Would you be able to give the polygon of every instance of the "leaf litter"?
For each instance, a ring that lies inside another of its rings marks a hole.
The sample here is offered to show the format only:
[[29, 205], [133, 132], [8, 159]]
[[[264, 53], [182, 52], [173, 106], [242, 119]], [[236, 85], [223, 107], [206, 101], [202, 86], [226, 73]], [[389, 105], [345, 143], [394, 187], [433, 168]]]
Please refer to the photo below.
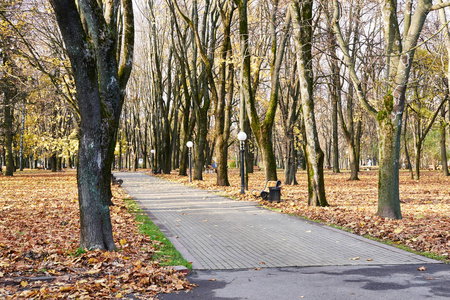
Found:
[[129, 213], [124, 200], [127, 196], [122, 190], [114, 186], [111, 213], [115, 241], [118, 251], [113, 252], [101, 251], [84, 252], [79, 248], [79, 212], [75, 173], [70, 171], [55, 173], [44, 173], [18, 173], [13, 177], [0, 176], [0, 185], [2, 189], [0, 196], [0, 298], [17, 299], [29, 298], [42, 299], [66, 298], [87, 299], [107, 299], [116, 298], [153, 299], [157, 294], [191, 289], [195, 286], [188, 281], [183, 273], [176, 271], [170, 267], [161, 267], [157, 261], [152, 260], [155, 246], [158, 242], [140, 233], [133, 215]]

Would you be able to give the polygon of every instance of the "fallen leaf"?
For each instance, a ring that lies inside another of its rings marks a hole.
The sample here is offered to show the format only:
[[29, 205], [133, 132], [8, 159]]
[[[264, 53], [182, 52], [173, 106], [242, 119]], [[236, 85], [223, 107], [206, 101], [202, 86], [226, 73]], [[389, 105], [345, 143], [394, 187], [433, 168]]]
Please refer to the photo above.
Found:
[[358, 260], [361, 258], [359, 257], [355, 257], [353, 258], [348, 259], [350, 260]]
[[404, 228], [402, 227], [400, 227], [396, 229], [393, 231], [395, 234], [398, 234], [402, 232]]
[[209, 279], [209, 281], [216, 281], [216, 279]]
[[425, 271], [426, 269], [426, 267], [424, 266], [420, 267], [416, 270], [421, 271]]
[[75, 289], [75, 287], [73, 286], [62, 286], [61, 288], [60, 286], [60, 291], [63, 292], [69, 292]]
[[21, 281], [20, 284], [22, 287], [26, 287], [28, 284], [28, 282], [26, 281]]

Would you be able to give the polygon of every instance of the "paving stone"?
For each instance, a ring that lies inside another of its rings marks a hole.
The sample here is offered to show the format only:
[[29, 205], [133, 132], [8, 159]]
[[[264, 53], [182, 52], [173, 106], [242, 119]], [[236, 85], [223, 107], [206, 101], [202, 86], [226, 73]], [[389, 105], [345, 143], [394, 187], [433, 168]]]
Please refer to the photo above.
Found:
[[236, 201], [213, 194], [206, 191], [192, 188], [140, 173], [114, 172], [116, 177], [124, 180], [123, 187], [142, 209], [151, 212], [150, 216], [173, 237], [177, 236], [177, 241], [182, 247], [181, 254], [193, 258], [193, 269], [240, 269], [278, 267], [367, 265], [381, 265], [439, 263], [439, 262], [333, 228], [299, 218], [260, 208], [253, 202]]

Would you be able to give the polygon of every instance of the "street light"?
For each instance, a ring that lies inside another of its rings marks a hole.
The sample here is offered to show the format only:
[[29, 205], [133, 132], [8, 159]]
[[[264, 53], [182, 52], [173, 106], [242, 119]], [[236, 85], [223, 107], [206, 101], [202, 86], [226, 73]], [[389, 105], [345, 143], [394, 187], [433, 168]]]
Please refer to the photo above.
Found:
[[152, 174], [154, 174], [154, 156], [155, 150], [153, 149], [150, 150], [151, 154], [151, 162]]
[[246, 133], [241, 131], [241, 132], [238, 133], [238, 139], [240, 142], [240, 161], [241, 167], [240, 165], [241, 181], [241, 194], [245, 194], [245, 176], [244, 171], [245, 173], [244, 164], [244, 157], [245, 145], [245, 141], [247, 137], [247, 135]]
[[193, 145], [193, 143], [192, 141], [188, 141], [186, 144], [187, 148], [188, 146], [189, 156], [189, 183], [193, 182], [192, 181], [192, 158], [191, 160], [192, 156], [191, 149]]

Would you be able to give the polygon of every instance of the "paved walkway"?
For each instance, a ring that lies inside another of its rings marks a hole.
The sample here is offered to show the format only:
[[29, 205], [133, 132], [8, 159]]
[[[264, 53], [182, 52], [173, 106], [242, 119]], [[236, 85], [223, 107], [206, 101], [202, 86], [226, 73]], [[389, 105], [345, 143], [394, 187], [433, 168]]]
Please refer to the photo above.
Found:
[[193, 268], [199, 270], [221, 270], [275, 267], [338, 266], [356, 265], [363, 266], [439, 263], [433, 260], [332, 228], [258, 207], [254, 202], [235, 201], [204, 191], [173, 183], [141, 173], [121, 173], [115, 172], [115, 176], [124, 180], [123, 186], [128, 193], [164, 232], [186, 259], [193, 262]]

